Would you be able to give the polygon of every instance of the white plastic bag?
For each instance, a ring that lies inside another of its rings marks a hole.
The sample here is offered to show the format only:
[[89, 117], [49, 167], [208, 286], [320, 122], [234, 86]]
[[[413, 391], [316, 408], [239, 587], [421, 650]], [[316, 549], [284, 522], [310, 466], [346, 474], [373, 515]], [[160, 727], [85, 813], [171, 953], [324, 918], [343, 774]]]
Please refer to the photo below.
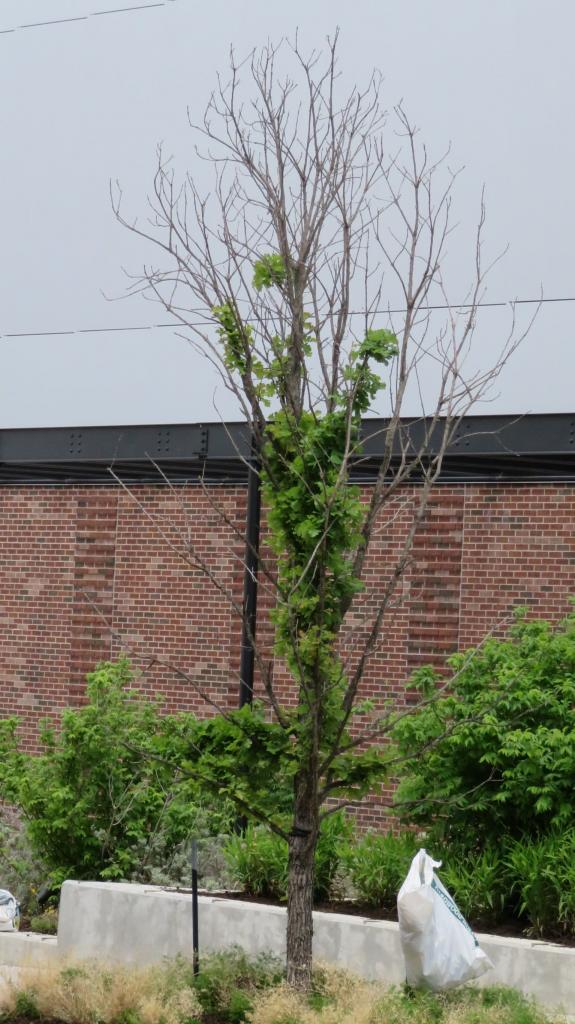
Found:
[[435, 874], [434, 869], [441, 866], [422, 849], [414, 857], [407, 876], [399, 892], [397, 900], [400, 935], [406, 967], [407, 983], [415, 987], [426, 987], [434, 991], [446, 990], [478, 977], [494, 966], [478, 944], [473, 933], [450, 895]]
[[15, 898], [9, 891], [0, 889], [0, 932], [18, 931], [20, 918], [20, 910], [18, 902]]

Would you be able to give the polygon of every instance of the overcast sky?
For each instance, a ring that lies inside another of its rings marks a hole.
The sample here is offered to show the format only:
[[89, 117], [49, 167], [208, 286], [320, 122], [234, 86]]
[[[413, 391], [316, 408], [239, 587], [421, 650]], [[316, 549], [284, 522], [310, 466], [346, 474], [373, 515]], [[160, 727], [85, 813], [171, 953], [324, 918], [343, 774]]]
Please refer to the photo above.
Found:
[[[565, 0], [297, 0], [275, 5], [268, 0], [166, 0], [157, 6], [52, 25], [18, 28], [39, 21], [77, 17], [137, 3], [133, 0], [0, 0], [0, 30], [17, 29], [0, 34], [1, 187], [0, 194], [0, 427], [208, 421], [235, 414], [229, 398], [194, 351], [170, 329], [7, 338], [13, 333], [74, 331], [165, 322], [166, 316], [140, 299], [106, 300], [124, 294], [123, 266], [136, 272], [149, 253], [116, 223], [109, 204], [108, 179], [119, 178], [132, 212], [142, 211], [154, 168], [156, 144], [162, 139], [180, 171], [195, 166], [186, 110], [199, 117], [232, 41], [240, 53], [299, 28], [302, 41], [317, 46], [339, 24], [341, 67], [349, 87], [375, 65], [385, 74], [386, 105], [401, 100], [436, 153], [452, 142], [453, 163], [467, 168], [456, 192], [456, 219], [473, 230], [482, 183], [486, 183], [488, 248], [494, 255], [508, 243], [510, 252], [491, 276], [488, 301], [536, 298], [574, 298], [575, 172], [574, 61], [575, 5]], [[500, 380], [499, 396], [483, 412], [573, 412], [575, 302], [549, 302], [543, 307], [528, 338]], [[509, 327], [507, 308], [485, 309], [479, 341], [487, 350]], [[463, 230], [455, 260], [468, 256]]]

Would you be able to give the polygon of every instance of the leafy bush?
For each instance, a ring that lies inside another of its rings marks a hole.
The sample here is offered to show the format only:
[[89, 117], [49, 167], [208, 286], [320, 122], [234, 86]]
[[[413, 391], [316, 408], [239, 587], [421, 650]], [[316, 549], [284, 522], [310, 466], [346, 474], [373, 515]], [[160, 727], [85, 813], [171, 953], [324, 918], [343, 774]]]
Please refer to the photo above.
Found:
[[[401, 719], [394, 731], [400, 754], [408, 759], [397, 797], [398, 810], [403, 820], [434, 828], [435, 833], [462, 841], [469, 850], [483, 840], [499, 841], [502, 835], [535, 836], [572, 823], [575, 811], [575, 613], [555, 628], [543, 621], [518, 620], [507, 640], [489, 639], [479, 648], [452, 656], [449, 664], [454, 675], [450, 693], [429, 702], [423, 709]], [[414, 681], [426, 695], [432, 696], [440, 680], [432, 668], [426, 668], [415, 674]]]
[[526, 839], [517, 840], [510, 845], [508, 855], [513, 887], [519, 898], [519, 913], [527, 913], [533, 934], [542, 935], [556, 921], [557, 909], [553, 881], [548, 872], [549, 865], [548, 856], [549, 841]]
[[[223, 849], [233, 876], [249, 895], [283, 900], [287, 899], [288, 861], [288, 846], [282, 838], [262, 827], [249, 824], [243, 834], [231, 836]], [[352, 826], [341, 811], [324, 818], [316, 851], [314, 883], [314, 899], [319, 902], [328, 898], [340, 864], [343, 850], [352, 833]]]
[[390, 909], [395, 905], [396, 897], [418, 847], [415, 837], [409, 833], [397, 836], [390, 833], [386, 835], [368, 833], [356, 843], [348, 846], [343, 855], [343, 860], [360, 901], [370, 906]]
[[148, 860], [159, 846], [165, 861], [195, 830], [208, 828], [210, 813], [198, 806], [197, 789], [181, 778], [177, 762], [156, 755], [157, 737], [160, 732], [163, 754], [172, 741], [176, 747], [182, 733], [194, 727], [195, 720], [186, 715], [160, 718], [160, 704], [131, 689], [132, 675], [127, 661], [100, 665], [88, 678], [86, 707], [63, 710], [59, 732], [50, 723], [42, 723], [40, 735], [45, 751], [37, 757], [20, 752], [17, 741], [17, 719], [0, 720], [0, 797], [19, 807], [26, 824], [26, 832], [34, 854], [44, 861], [55, 884], [67, 877], [115, 879], [145, 876]]
[[[556, 627], [541, 621], [527, 621], [522, 612], [506, 640], [490, 639], [478, 648], [449, 659], [454, 676], [450, 692], [398, 723], [394, 734], [400, 754], [408, 759], [397, 795], [397, 808], [403, 820], [422, 825], [430, 831], [430, 843], [444, 861], [443, 878], [465, 916], [493, 923], [509, 910], [528, 924], [531, 935], [575, 934], [575, 788], [575, 612]], [[431, 668], [416, 672], [415, 683], [431, 698], [440, 680]]]
[[503, 836], [499, 844], [487, 846], [482, 850], [469, 850], [452, 843], [441, 849], [433, 848], [444, 860], [439, 874], [464, 915], [469, 919], [486, 927], [496, 924], [503, 918], [513, 917], [525, 923], [528, 934], [535, 936], [557, 937], [575, 934], [575, 827], [567, 830], [552, 830], [544, 836], [513, 838]]
[[502, 836], [500, 843], [471, 850], [459, 843], [432, 841], [430, 847], [433, 856], [442, 859], [439, 875], [465, 917], [476, 925], [487, 928], [512, 919], [524, 925], [526, 934], [558, 938], [563, 935], [575, 935], [575, 828], [564, 831], [556, 830], [537, 838], [525, 837], [518, 839]]

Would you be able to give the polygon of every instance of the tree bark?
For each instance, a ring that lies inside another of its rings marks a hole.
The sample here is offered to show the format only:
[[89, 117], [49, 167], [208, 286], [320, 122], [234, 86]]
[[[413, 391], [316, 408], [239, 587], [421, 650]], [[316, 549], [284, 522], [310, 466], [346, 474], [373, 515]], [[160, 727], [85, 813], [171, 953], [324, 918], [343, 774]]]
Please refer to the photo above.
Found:
[[311, 986], [313, 922], [313, 891], [315, 851], [317, 843], [317, 831], [314, 829], [307, 834], [290, 836], [289, 845], [288, 868], [287, 937], [287, 982], [297, 990], [307, 992]]

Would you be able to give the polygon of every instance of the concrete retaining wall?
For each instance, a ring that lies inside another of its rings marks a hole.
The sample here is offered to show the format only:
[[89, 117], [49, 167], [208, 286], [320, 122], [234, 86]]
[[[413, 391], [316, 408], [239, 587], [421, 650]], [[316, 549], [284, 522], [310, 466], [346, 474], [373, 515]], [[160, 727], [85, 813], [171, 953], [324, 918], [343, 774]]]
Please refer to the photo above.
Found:
[[[44, 961], [98, 959], [110, 962], [148, 964], [181, 954], [191, 958], [192, 942], [191, 895], [138, 885], [65, 881], [60, 904], [58, 940], [21, 935], [0, 935], [0, 965], [28, 965], [38, 956]], [[550, 1008], [562, 1008], [568, 1015], [575, 1015], [575, 949], [536, 941], [479, 935], [479, 941], [495, 965], [480, 981], [482, 985], [503, 984], [512, 986]], [[404, 981], [404, 966], [397, 925], [391, 922], [365, 919], [356, 916], [315, 912], [314, 917], [314, 957], [344, 966], [366, 977], [396, 984]], [[199, 902], [200, 951], [220, 950], [236, 944], [252, 954], [266, 952], [284, 956], [286, 912], [283, 908], [202, 895]]]
[[[58, 944], [62, 955], [69, 958], [97, 957], [130, 963], [153, 963], [165, 956], [192, 955], [191, 896], [151, 887], [121, 884], [65, 882], [62, 892]], [[549, 1007], [562, 1007], [567, 1014], [575, 1014], [575, 949], [536, 941], [480, 935], [479, 941], [494, 963], [494, 969], [481, 979], [480, 985], [505, 984], [514, 987]], [[405, 976], [398, 926], [392, 922], [364, 919], [356, 916], [315, 912], [314, 917], [314, 957], [347, 967], [365, 977], [400, 984]], [[252, 953], [271, 952], [283, 957], [285, 950], [286, 911], [282, 908], [203, 895], [199, 901], [200, 949], [220, 950], [235, 944]]]
[[[154, 963], [163, 956], [192, 955], [191, 896], [138, 885], [66, 882], [63, 887], [60, 908], [58, 943], [63, 956], [82, 959], [97, 956], [103, 959], [133, 963]], [[314, 917], [314, 957], [339, 964], [370, 978], [382, 978], [394, 983], [404, 981], [404, 970], [397, 925], [391, 922], [367, 920], [354, 916], [315, 912]], [[200, 947], [205, 950], [221, 950], [235, 944], [254, 954], [270, 952], [283, 957], [285, 952], [286, 912], [284, 908], [202, 895], [199, 899]]]
[[58, 963], [60, 956], [59, 949], [56, 937], [52, 936], [21, 932], [12, 933], [6, 932], [0, 932], [0, 967], [5, 968], [48, 967]]

